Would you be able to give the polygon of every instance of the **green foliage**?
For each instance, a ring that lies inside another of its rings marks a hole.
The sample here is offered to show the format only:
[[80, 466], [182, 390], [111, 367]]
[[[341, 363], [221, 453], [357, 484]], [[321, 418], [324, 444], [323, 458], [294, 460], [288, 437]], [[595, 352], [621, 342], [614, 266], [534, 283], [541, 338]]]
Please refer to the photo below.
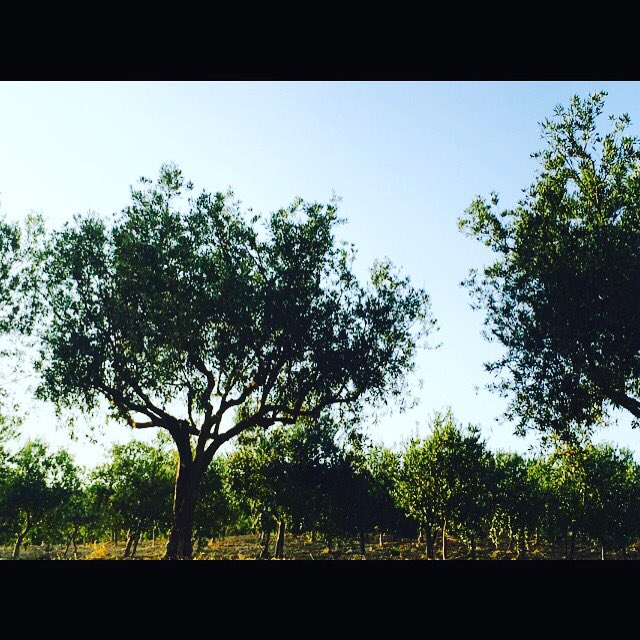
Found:
[[523, 558], [526, 553], [529, 538], [541, 526], [545, 507], [544, 494], [539, 479], [538, 469], [534, 460], [527, 459], [515, 453], [498, 452], [495, 456], [494, 468], [492, 513], [490, 535], [497, 546], [501, 535], [506, 533], [509, 541], [517, 541], [519, 548], [519, 553]]
[[30, 441], [9, 458], [4, 467], [0, 507], [0, 533], [16, 542], [14, 557], [18, 557], [21, 544], [47, 517], [51, 517], [80, 487], [80, 479], [72, 458], [66, 451], [51, 453], [42, 441]]
[[506, 417], [517, 420], [521, 432], [531, 427], [568, 436], [586, 431], [605, 420], [609, 406], [622, 407], [640, 418], [640, 357], [640, 332], [637, 321], [640, 311], [640, 143], [628, 134], [629, 116], [612, 117], [610, 131], [601, 134], [598, 124], [604, 109], [604, 92], [582, 99], [574, 97], [568, 107], [557, 106], [554, 117], [541, 123], [545, 149], [533, 155], [541, 163], [534, 181], [516, 207], [500, 210], [497, 197], [475, 199], [459, 222], [463, 231], [487, 245], [497, 258], [480, 275], [472, 271], [467, 283], [479, 307], [485, 308], [487, 333], [507, 348], [503, 356], [488, 366], [488, 371], [504, 375], [495, 386], [512, 400]]
[[143, 532], [149, 532], [154, 526], [166, 531], [170, 521], [173, 479], [175, 472], [175, 460], [164, 448], [137, 441], [133, 441], [126, 444], [117, 444], [112, 447], [107, 461], [96, 469], [93, 474], [94, 490], [102, 511], [102, 518], [113, 528], [119, 528], [139, 536]]
[[608, 444], [600, 446], [589, 446], [584, 453], [582, 461], [586, 483], [584, 532], [588, 537], [597, 542], [605, 549], [614, 549], [623, 548], [637, 540], [640, 533], [640, 468], [633, 461], [631, 452], [625, 449], [617, 450]]
[[432, 547], [435, 530], [449, 526], [469, 539], [480, 534], [489, 509], [491, 459], [477, 428], [470, 427], [465, 432], [455, 420], [452, 412], [436, 413], [432, 423], [432, 434], [424, 440], [413, 439], [404, 450], [396, 490], [397, 499], [407, 513], [425, 529], [428, 547]]
[[[335, 203], [324, 205], [299, 201], [266, 217], [243, 213], [230, 194], [203, 192], [195, 197], [176, 166], [164, 166], [156, 183], [143, 179], [139, 188], [132, 189], [132, 203], [112, 222], [89, 214], [51, 236], [44, 265], [49, 321], [41, 336], [43, 347], [41, 395], [61, 405], [79, 405], [91, 410], [100, 396], [109, 399], [115, 415], [133, 426], [159, 426], [175, 432], [202, 436], [201, 443], [213, 438], [214, 449], [246, 427], [295, 422], [300, 416], [315, 415], [325, 406], [356, 403], [365, 396], [373, 401], [401, 394], [405, 375], [412, 367], [417, 339], [432, 327], [427, 296], [385, 262], [373, 266], [370, 285], [359, 284], [351, 269], [354, 250], [335, 241], [334, 230], [339, 221]], [[239, 407], [252, 408], [244, 420], [224, 434], [218, 432], [225, 411]], [[183, 410], [172, 414], [168, 402], [183, 402]], [[143, 415], [146, 423], [132, 416]]]
[[200, 486], [199, 499], [195, 510], [194, 523], [194, 538], [201, 543], [208, 539], [212, 539], [225, 534], [227, 530], [237, 525], [241, 518], [241, 514], [238, 507], [229, 493], [226, 478], [227, 469], [226, 460], [220, 457], [215, 457], [206, 471]]

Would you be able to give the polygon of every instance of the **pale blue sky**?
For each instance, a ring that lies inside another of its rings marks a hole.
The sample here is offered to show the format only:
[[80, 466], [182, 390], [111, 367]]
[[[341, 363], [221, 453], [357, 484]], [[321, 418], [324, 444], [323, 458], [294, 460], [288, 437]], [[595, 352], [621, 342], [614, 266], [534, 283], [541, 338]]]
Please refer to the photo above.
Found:
[[[295, 196], [326, 201], [334, 191], [342, 198], [341, 211], [349, 220], [340, 233], [359, 248], [359, 268], [365, 269], [376, 257], [388, 256], [430, 292], [440, 330], [433, 340], [443, 346], [420, 354], [419, 367], [424, 383], [419, 407], [408, 413], [385, 418], [369, 432], [390, 445], [418, 430], [423, 433], [431, 411], [451, 405], [460, 420], [480, 424], [491, 446], [524, 450], [526, 443], [512, 435], [512, 425], [496, 423], [504, 402], [482, 388], [489, 381], [482, 364], [497, 351], [481, 338], [482, 314], [471, 311], [467, 292], [458, 285], [470, 268], [487, 262], [488, 254], [457, 231], [456, 219], [475, 195], [498, 191], [504, 204], [514, 203], [531, 180], [536, 164], [528, 155], [540, 146], [538, 122], [574, 93], [609, 90], [608, 111], [629, 113], [634, 123], [640, 123], [640, 83], [505, 82], [289, 83], [77, 83], [0, 83], [0, 212], [13, 220], [33, 211], [43, 213], [51, 226], [59, 226], [76, 213], [91, 210], [106, 214], [119, 210], [128, 202], [128, 187], [141, 175], [154, 177], [163, 162], [176, 161], [197, 186], [216, 191], [231, 187], [245, 206], [264, 212], [289, 203]], [[65, 431], [56, 431], [51, 409], [36, 404], [17, 391], [30, 413], [24, 431], [32, 435], [39, 433], [58, 445], [69, 440]], [[626, 421], [602, 436], [640, 451], [640, 434], [629, 429]], [[91, 464], [101, 457], [101, 449], [81, 440], [71, 447], [81, 461]], [[101, 441], [134, 437], [128, 428], [116, 426]]]

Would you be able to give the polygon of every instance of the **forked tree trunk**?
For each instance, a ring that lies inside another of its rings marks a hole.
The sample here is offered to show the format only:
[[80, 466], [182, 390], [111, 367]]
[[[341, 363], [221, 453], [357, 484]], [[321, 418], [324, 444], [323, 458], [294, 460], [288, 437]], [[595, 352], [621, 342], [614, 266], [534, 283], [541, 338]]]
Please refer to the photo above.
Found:
[[68, 553], [71, 545], [73, 542], [74, 548], [74, 559], [77, 559], [77, 545], [76, 538], [79, 526], [75, 525], [73, 529], [67, 540], [66, 547], [63, 556], [65, 559], [68, 557]]
[[259, 559], [269, 559], [270, 557], [269, 546], [271, 531], [270, 527], [262, 532], [261, 541], [262, 548], [259, 555]]

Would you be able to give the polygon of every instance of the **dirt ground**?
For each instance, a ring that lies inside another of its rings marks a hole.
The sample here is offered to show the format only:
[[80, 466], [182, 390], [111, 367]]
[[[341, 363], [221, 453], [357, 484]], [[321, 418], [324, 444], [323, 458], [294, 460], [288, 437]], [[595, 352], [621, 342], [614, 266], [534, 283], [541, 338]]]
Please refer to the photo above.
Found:
[[[377, 536], [371, 536], [368, 542], [366, 557], [360, 554], [356, 541], [342, 541], [330, 554], [324, 541], [320, 538], [314, 543], [308, 535], [289, 535], [286, 540], [285, 551], [286, 559], [297, 560], [426, 560], [424, 545], [410, 540], [384, 540], [381, 547]], [[211, 541], [194, 553], [195, 558], [201, 560], [255, 560], [260, 548], [258, 537], [251, 535], [229, 536], [222, 539]], [[83, 544], [78, 547], [78, 559], [123, 559], [124, 542], [117, 545], [110, 543]], [[517, 558], [515, 549], [509, 550], [506, 541], [497, 550], [488, 539], [478, 545], [477, 558], [487, 560], [509, 560]], [[64, 559], [65, 546], [55, 545], [48, 548], [44, 546], [28, 546], [20, 552], [23, 559]], [[157, 560], [162, 558], [165, 548], [165, 540], [160, 539], [153, 541], [141, 541], [134, 560]], [[563, 559], [564, 546], [542, 543], [528, 551], [530, 559], [545, 559], [554, 560]], [[448, 538], [448, 559], [454, 560], [471, 559], [467, 547], [454, 538]], [[575, 555], [576, 559], [600, 560], [600, 549], [593, 545], [582, 545], [578, 544]], [[627, 549], [627, 559], [640, 559], [640, 542]], [[11, 559], [12, 547], [0, 547], [0, 559]], [[620, 552], [609, 552], [606, 559], [623, 559]], [[68, 559], [73, 559], [73, 549], [69, 549]], [[437, 548], [437, 558], [441, 550]]]

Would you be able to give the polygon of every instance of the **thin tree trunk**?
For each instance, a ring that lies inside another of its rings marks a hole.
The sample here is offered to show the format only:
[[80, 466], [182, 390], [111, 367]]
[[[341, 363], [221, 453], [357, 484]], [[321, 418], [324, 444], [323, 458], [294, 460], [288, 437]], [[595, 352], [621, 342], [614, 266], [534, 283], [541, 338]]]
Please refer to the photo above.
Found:
[[622, 547], [623, 560], [627, 560], [627, 554], [626, 545]]
[[77, 535], [77, 529], [75, 529], [73, 534], [72, 537], [72, 541], [74, 548], [74, 560], [78, 560], [78, 556]]
[[380, 532], [379, 535], [379, 547], [383, 547], [383, 532]]
[[281, 519], [278, 524], [278, 530], [276, 546], [275, 555], [276, 559], [284, 559], [285, 533], [285, 523], [284, 519]]
[[17, 535], [16, 541], [13, 552], [12, 557], [15, 560], [19, 559], [21, 547], [24, 539], [25, 532], [22, 532]]
[[447, 558], [447, 549], [446, 530], [446, 526], [447, 524], [446, 519], [443, 521], [442, 530], [442, 537], [441, 552], [442, 560], [446, 560]]
[[70, 534], [68, 538], [63, 556], [63, 558], [67, 559], [69, 549], [71, 545], [72, 541], [72, 534]]
[[318, 543], [317, 542], [317, 532], [314, 528], [311, 533], [311, 542], [314, 544]]
[[472, 560], [476, 560], [476, 540], [474, 535], [471, 535], [471, 541], [470, 539], [471, 547], [471, 558]]
[[526, 539], [525, 532], [523, 529], [518, 536], [518, 560], [527, 560]]
[[601, 545], [601, 560], [606, 560], [606, 550], [604, 545]]
[[134, 537], [133, 546], [131, 552], [131, 558], [133, 559], [135, 556], [140, 538], [141, 534], [141, 531], [139, 527], [135, 532]]
[[124, 551], [123, 558], [126, 559], [130, 557], [131, 553], [131, 549], [133, 544], [134, 534], [134, 529], [130, 528], [127, 535], [127, 539], [126, 546]]
[[573, 560], [574, 559], [577, 534], [576, 532], [572, 530], [571, 535], [569, 551], [569, 560]]

